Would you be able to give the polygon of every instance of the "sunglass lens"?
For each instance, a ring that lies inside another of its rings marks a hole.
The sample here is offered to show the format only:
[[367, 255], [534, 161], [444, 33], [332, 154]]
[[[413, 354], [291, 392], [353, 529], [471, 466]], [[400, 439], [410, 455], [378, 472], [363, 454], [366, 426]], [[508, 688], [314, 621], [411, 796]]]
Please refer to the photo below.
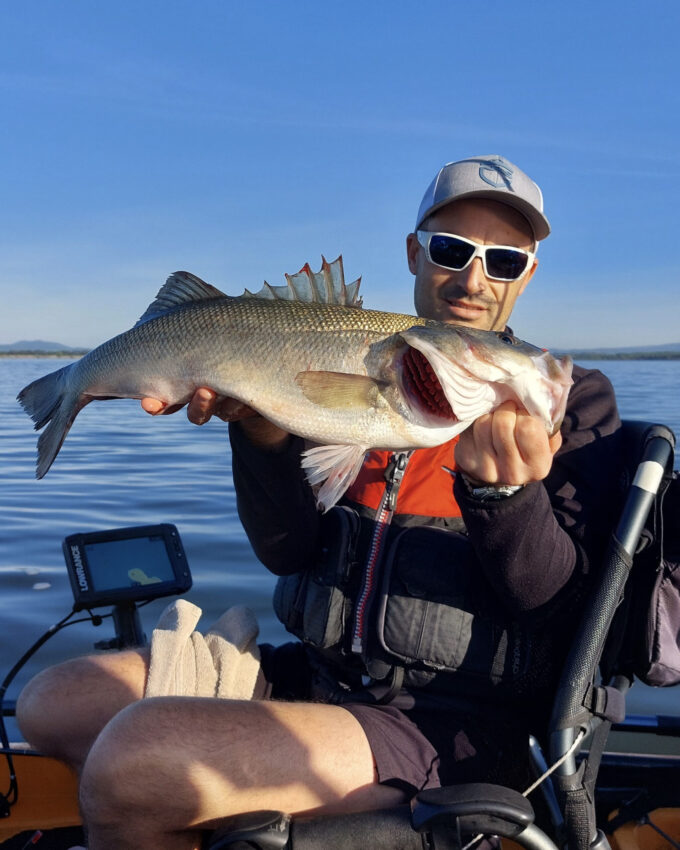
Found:
[[520, 251], [516, 251], [501, 248], [497, 249], [487, 249], [486, 256], [486, 260], [489, 276], [505, 280], [515, 280], [521, 276], [527, 268], [528, 260], [528, 256]]
[[474, 245], [470, 244], [451, 236], [434, 234], [431, 238], [429, 246], [429, 250], [432, 261], [439, 265], [456, 270], [462, 269], [470, 259], [475, 250]]

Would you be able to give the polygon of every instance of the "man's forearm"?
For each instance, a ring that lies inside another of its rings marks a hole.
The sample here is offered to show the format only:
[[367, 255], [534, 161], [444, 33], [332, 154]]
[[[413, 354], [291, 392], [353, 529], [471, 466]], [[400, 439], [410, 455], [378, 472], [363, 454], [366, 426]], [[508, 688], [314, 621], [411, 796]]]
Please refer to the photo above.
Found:
[[500, 599], [514, 611], [530, 611], [548, 602], [572, 581], [576, 584], [599, 562], [614, 521], [617, 504], [617, 485], [620, 460], [620, 422], [611, 385], [601, 373], [575, 371], [576, 382], [571, 395], [563, 430], [564, 442], [545, 481], [532, 483], [505, 500], [487, 503], [474, 501], [462, 481], [457, 481], [455, 490], [472, 545], [488, 580]]
[[531, 611], [551, 600], [568, 582], [583, 559], [582, 549], [558, 523], [545, 488], [542, 483], [533, 483], [506, 499], [481, 503], [471, 497], [468, 490], [457, 481], [456, 494], [471, 542], [483, 571], [501, 602], [513, 612]]
[[[232, 469], [239, 516], [256, 555], [269, 570], [280, 575], [292, 573], [306, 568], [316, 550], [319, 518], [313, 494], [300, 465], [300, 456], [304, 446], [303, 439], [287, 434], [281, 441], [269, 440], [264, 448], [255, 444], [246, 433], [243, 421], [230, 424], [230, 438], [232, 449]], [[271, 432], [261, 437], [276, 437]]]

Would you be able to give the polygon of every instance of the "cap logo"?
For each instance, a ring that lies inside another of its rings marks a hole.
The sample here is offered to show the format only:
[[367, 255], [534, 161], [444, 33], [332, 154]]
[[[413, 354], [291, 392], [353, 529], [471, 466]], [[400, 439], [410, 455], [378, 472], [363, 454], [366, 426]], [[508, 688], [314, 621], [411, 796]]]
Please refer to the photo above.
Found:
[[489, 160], [482, 163], [479, 169], [479, 176], [481, 180], [493, 187], [497, 188], [502, 182], [507, 190], [512, 191], [512, 185], [511, 180], [514, 173], [512, 169], [506, 165], [502, 164], [502, 160]]

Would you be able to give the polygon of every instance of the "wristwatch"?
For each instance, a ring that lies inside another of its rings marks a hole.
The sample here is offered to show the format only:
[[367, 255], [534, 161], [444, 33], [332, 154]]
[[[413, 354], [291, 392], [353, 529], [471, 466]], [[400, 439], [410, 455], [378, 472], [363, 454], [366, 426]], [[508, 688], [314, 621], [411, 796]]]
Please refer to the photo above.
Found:
[[501, 500], [512, 496], [524, 487], [524, 485], [486, 485], [478, 487], [470, 487], [471, 496], [475, 499], [481, 501], [488, 501]]
[[494, 485], [490, 484], [475, 486], [461, 472], [461, 477], [468, 491], [473, 498], [479, 501], [492, 501], [505, 499], [513, 495], [523, 488], [525, 485], [510, 485], [504, 484]]

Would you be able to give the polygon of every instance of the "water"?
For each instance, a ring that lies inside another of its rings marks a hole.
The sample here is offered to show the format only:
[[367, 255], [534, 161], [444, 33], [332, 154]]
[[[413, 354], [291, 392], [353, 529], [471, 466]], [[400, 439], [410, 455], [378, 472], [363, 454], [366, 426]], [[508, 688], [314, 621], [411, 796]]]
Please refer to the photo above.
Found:
[[[184, 414], [150, 419], [133, 400], [91, 404], [80, 412], [53, 468], [41, 482], [34, 479], [36, 440], [30, 421], [15, 400], [18, 391], [30, 381], [70, 361], [58, 359], [34, 358], [0, 358], [0, 609], [0, 671], [3, 675], [48, 626], [60, 620], [71, 609], [72, 597], [60, 545], [66, 534], [132, 525], [172, 522], [178, 527], [184, 543], [195, 586], [185, 596], [204, 610], [201, 627], [210, 625], [230, 604], [248, 604], [259, 618], [262, 639], [277, 642], [287, 635], [273, 615], [270, 601], [275, 579], [255, 558], [237, 517], [226, 425], [217, 420], [199, 428], [188, 422]], [[45, 665], [92, 650], [94, 641], [114, 636], [109, 620], [96, 629], [89, 623], [67, 627], [49, 641], [24, 668], [7, 694], [14, 698], [25, 681]], [[148, 635], [167, 600], [156, 600], [141, 610], [143, 624]]]
[[[197, 429], [182, 414], [150, 419], [135, 401], [127, 400], [88, 405], [79, 415], [50, 473], [41, 482], [34, 479], [36, 440], [30, 422], [15, 400], [17, 392], [30, 381], [70, 361], [41, 358], [0, 358], [0, 441], [2, 464], [0, 499], [0, 622], [0, 672], [2, 676], [47, 627], [61, 619], [71, 609], [72, 597], [61, 553], [61, 541], [67, 534], [131, 525], [174, 522], [181, 532], [195, 584], [186, 597], [204, 609], [203, 629], [231, 604], [248, 604], [258, 616], [262, 639], [277, 642], [287, 635], [272, 615], [270, 601], [275, 579], [255, 559], [237, 517], [226, 426], [217, 420]], [[601, 369], [611, 378], [623, 417], [664, 422], [680, 435], [680, 361], [608, 361], [581, 365]], [[113, 636], [107, 620], [98, 630], [87, 623], [68, 627], [51, 639], [23, 669], [7, 693], [11, 699], [34, 672], [56, 661], [90, 651], [95, 641]], [[630, 713], [678, 713], [678, 689], [654, 689], [635, 686], [628, 700]], [[158, 600], [142, 610], [143, 624], [148, 635], [167, 600]]]

